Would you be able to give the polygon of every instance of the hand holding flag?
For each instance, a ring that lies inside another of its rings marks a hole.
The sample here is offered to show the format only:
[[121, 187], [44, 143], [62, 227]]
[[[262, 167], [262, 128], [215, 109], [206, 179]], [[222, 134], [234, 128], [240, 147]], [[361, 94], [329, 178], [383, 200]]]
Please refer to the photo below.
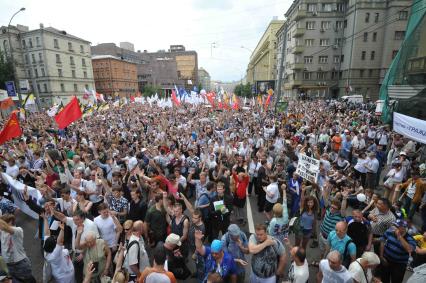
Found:
[[18, 137], [22, 135], [22, 131], [19, 125], [19, 122], [17, 117], [16, 112], [13, 112], [10, 117], [8, 121], [5, 125], [3, 129], [0, 133], [0, 145], [14, 138]]

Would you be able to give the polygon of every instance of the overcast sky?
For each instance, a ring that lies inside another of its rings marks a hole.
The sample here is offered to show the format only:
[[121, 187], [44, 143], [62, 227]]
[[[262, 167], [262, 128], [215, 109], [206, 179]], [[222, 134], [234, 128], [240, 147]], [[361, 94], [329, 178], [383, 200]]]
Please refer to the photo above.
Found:
[[[144, 0], [124, 0], [118, 1], [102, 0], [74, 0], [70, 1], [38, 0], [0, 0], [0, 25], [7, 25], [12, 14], [24, 6], [26, 11], [19, 13], [13, 20], [12, 25], [21, 24], [26, 25], [33, 29], [38, 28], [40, 23], [60, 29], [89, 41], [94, 45], [100, 43], [128, 41], [134, 43], [136, 50], [156, 51], [160, 49], [168, 49], [171, 44], [183, 44], [187, 48], [198, 52], [199, 67], [205, 68], [210, 74], [213, 79], [226, 81], [237, 80], [244, 76], [250, 53], [247, 49], [241, 49], [241, 45], [253, 50], [274, 15], [283, 20], [283, 15], [292, 2], [291, 0], [157, 0], [150, 1]], [[216, 48], [210, 48], [215, 41]]]

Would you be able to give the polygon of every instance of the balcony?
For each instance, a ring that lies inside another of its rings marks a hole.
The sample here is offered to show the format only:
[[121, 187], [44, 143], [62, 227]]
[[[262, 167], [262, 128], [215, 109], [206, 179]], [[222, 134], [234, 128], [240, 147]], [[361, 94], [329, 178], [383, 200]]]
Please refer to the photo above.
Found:
[[296, 21], [304, 18], [308, 15], [307, 14], [306, 10], [297, 10], [294, 15], [294, 20], [296, 20]]
[[291, 69], [296, 70], [300, 70], [304, 69], [304, 63], [294, 63], [291, 65]]
[[297, 79], [295, 80], [291, 80], [290, 83], [291, 84], [294, 86], [298, 86], [302, 85], [302, 80]]
[[304, 52], [304, 46], [295, 46], [292, 51], [293, 54], [299, 54]]
[[295, 37], [295, 38], [303, 36], [305, 32], [305, 28], [296, 28], [295, 33], [294, 31], [293, 37]]
[[426, 56], [423, 57], [411, 58], [408, 59], [408, 73], [411, 74], [425, 74], [426, 72]]

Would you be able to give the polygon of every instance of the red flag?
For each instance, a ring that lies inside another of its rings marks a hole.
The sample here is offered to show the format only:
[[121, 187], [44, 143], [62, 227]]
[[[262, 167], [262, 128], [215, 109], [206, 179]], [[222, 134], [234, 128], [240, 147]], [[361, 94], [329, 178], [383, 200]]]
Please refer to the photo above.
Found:
[[82, 117], [82, 113], [77, 98], [74, 96], [71, 100], [54, 118], [56, 122], [58, 125], [59, 129], [63, 129], [65, 128], [73, 122], [77, 120]]
[[207, 99], [214, 109], [215, 105], [215, 94], [214, 92], [210, 92], [206, 94]]
[[130, 98], [130, 102], [135, 102], [135, 96], [131, 95]]
[[12, 113], [8, 121], [4, 126], [3, 130], [0, 133], [0, 145], [16, 137], [18, 137], [22, 135], [22, 131], [19, 125], [19, 122], [15, 111], [14, 113]]
[[264, 107], [265, 111], [266, 111], [270, 102], [272, 94], [268, 94], [267, 98], [265, 102]]
[[172, 90], [171, 98], [173, 102], [176, 106], [179, 106], [180, 104], [180, 102], [177, 98], [175, 90]]
[[5, 110], [11, 107], [12, 106], [14, 106], [14, 103], [11, 97], [10, 97], [6, 99], [1, 101], [0, 104], [0, 109]]

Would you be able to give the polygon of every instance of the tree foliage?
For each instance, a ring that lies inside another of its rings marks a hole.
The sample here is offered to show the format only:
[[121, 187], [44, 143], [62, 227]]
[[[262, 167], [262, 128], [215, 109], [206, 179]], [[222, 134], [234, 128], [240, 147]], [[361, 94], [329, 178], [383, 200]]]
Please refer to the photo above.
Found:
[[147, 84], [142, 88], [142, 92], [144, 97], [150, 97], [156, 94], [157, 92], [158, 96], [158, 97], [162, 98], [164, 96], [164, 92], [161, 87], [162, 86], [156, 85]]
[[7, 58], [5, 54], [0, 51], [0, 88], [3, 89], [5, 88], [5, 82], [8, 81], [13, 81], [14, 79], [13, 68], [12, 61]]
[[252, 93], [252, 85], [249, 83], [245, 83], [247, 84], [238, 84], [234, 89], [234, 93], [239, 96], [243, 97], [247, 97], [249, 98], [253, 96]]

